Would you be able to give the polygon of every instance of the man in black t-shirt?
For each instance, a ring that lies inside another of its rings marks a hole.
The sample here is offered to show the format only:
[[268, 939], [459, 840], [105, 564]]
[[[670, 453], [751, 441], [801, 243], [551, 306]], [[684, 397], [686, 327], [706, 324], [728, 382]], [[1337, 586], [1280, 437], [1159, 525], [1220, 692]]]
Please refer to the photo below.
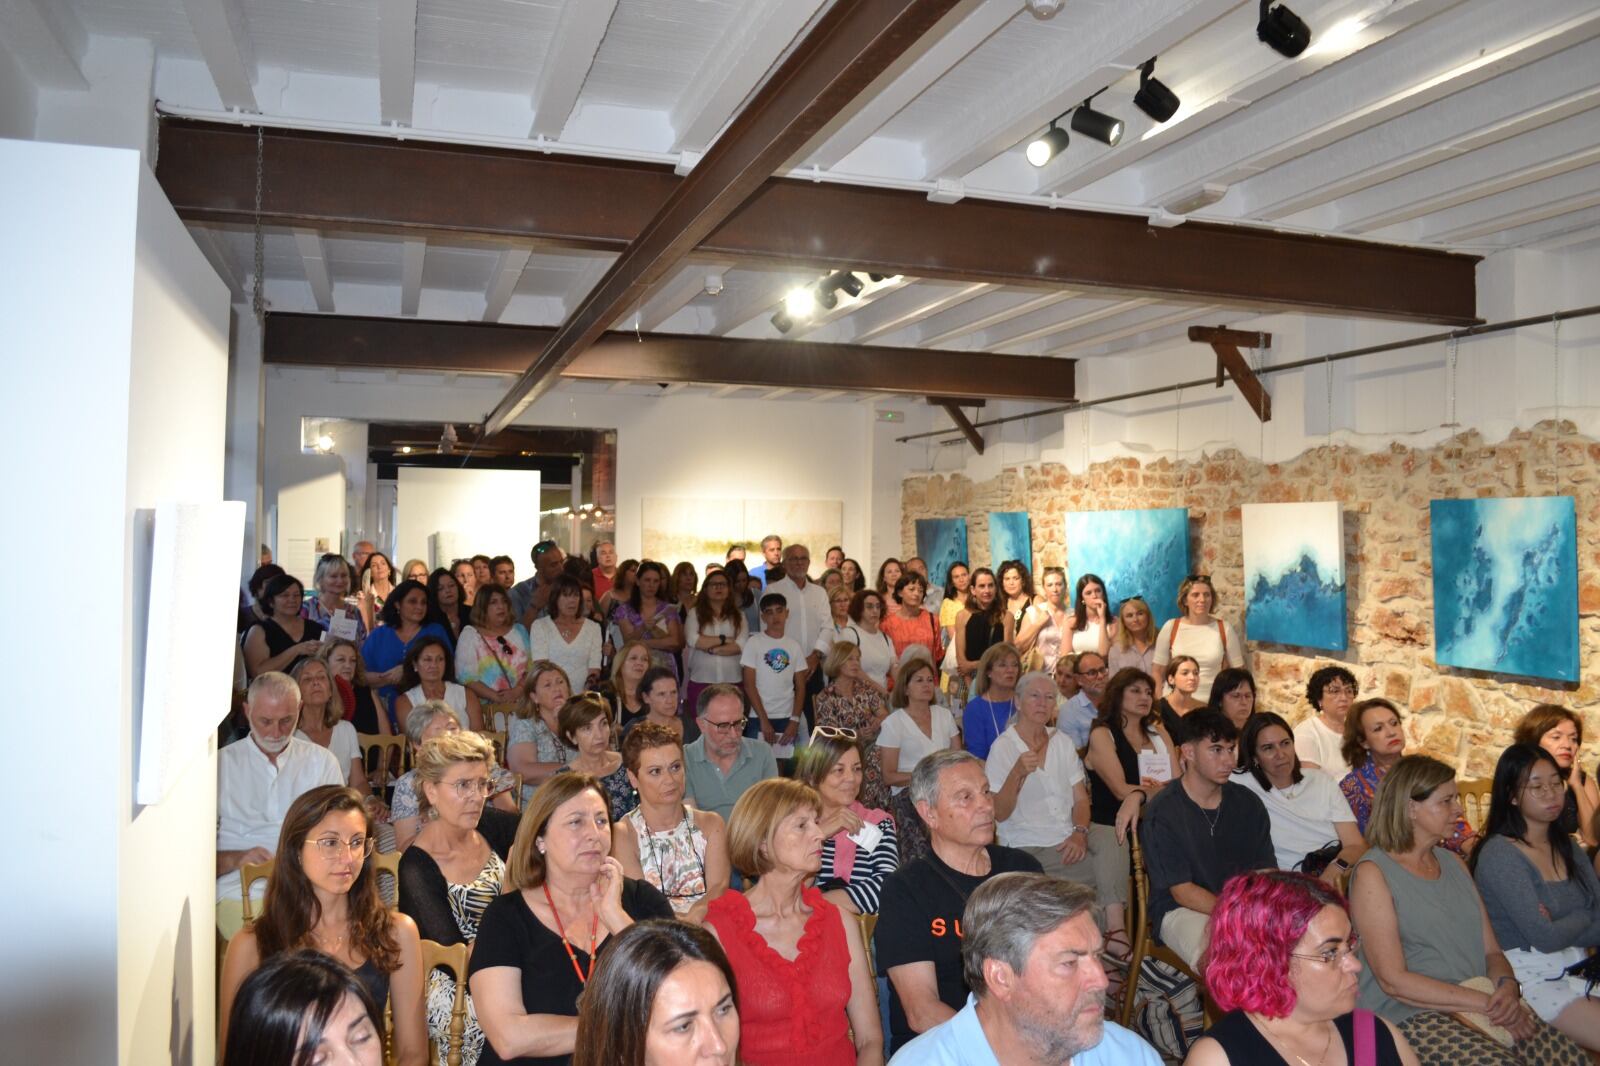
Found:
[[878, 969], [890, 982], [890, 1054], [917, 1035], [952, 1017], [965, 1005], [970, 990], [964, 979], [961, 952], [961, 919], [969, 895], [990, 876], [1013, 871], [1042, 872], [1039, 862], [1025, 852], [995, 844], [994, 802], [981, 759], [963, 751], [940, 751], [923, 758], [913, 771], [909, 787], [913, 804], [929, 830], [931, 853], [904, 866], [888, 878], [882, 891], [874, 941]]
[[1205, 948], [1207, 920], [1226, 881], [1238, 873], [1277, 866], [1270, 834], [1270, 820], [1262, 801], [1249, 789], [1230, 780], [1236, 761], [1238, 730], [1221, 711], [1203, 707], [1183, 717], [1185, 738], [1181, 746], [1185, 769], [1182, 778], [1163, 787], [1145, 809], [1140, 837], [1149, 878], [1151, 927], [1156, 937], [1193, 967]]

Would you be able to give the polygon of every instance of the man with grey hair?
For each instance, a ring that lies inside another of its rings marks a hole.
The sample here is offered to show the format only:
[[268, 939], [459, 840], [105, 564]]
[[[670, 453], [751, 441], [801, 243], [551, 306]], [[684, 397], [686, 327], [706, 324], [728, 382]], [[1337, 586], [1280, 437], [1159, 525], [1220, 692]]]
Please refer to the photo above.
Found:
[[880, 913], [874, 937], [878, 970], [890, 979], [890, 1053], [916, 1036], [954, 1017], [969, 997], [961, 959], [962, 917], [971, 893], [991, 877], [1011, 871], [1041, 872], [1040, 863], [1027, 853], [995, 844], [994, 801], [982, 761], [964, 751], [943, 750], [930, 754], [916, 764], [909, 786], [912, 804], [929, 831], [930, 854], [906, 864], [886, 880], [880, 899]]
[[1090, 888], [1040, 874], [1012, 873], [992, 877], [973, 892], [964, 912], [962, 955], [966, 980], [972, 991], [964, 1007], [950, 1019], [905, 1046], [892, 1060], [905, 1066], [1065, 1066], [1159, 1066], [1161, 1060], [1153, 1048], [1136, 1035], [1105, 1018], [1107, 978], [1099, 958], [1104, 943], [1093, 914], [1094, 894]]
[[230, 938], [243, 924], [241, 887], [237, 871], [243, 863], [260, 863], [272, 858], [285, 814], [294, 800], [310, 789], [324, 784], [345, 785], [345, 775], [336, 757], [326, 748], [294, 735], [300, 712], [300, 688], [293, 678], [271, 670], [257, 676], [248, 689], [245, 703], [250, 735], [223, 748], [218, 754], [217, 919], [222, 936]]

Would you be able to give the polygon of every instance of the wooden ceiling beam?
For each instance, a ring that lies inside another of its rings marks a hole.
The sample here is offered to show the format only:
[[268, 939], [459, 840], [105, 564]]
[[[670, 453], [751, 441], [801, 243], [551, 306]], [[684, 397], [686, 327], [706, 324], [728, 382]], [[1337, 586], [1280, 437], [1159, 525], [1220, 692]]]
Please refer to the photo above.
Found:
[[1217, 357], [1217, 387], [1222, 388], [1226, 376], [1232, 378], [1244, 398], [1263, 424], [1271, 420], [1271, 397], [1261, 380], [1240, 351], [1240, 347], [1259, 349], [1271, 347], [1271, 333], [1242, 331], [1219, 327], [1189, 327], [1188, 337], [1191, 342], [1209, 343]]
[[[900, 395], [955, 397], [968, 406], [988, 398], [1063, 403], [1076, 399], [1073, 360], [901, 348], [661, 334], [606, 333], [562, 370], [562, 377], [577, 380], [726, 385], [744, 387], [839, 390]], [[555, 330], [537, 327], [376, 317], [275, 313], [267, 317], [263, 358], [271, 364], [492, 373], [518, 372], [550, 342]]]
[[[698, 243], [698, 254], [801, 271], [846, 268], [1046, 290], [1067, 289], [1206, 306], [1315, 312], [1458, 325], [1476, 324], [1475, 255], [1196, 221], [1170, 229], [1152, 227], [1141, 217], [966, 199], [956, 204], [935, 204], [916, 192], [769, 178], [739, 210]], [[484, 238], [617, 252], [636, 239], [682, 181], [666, 166], [271, 128], [265, 134], [263, 222], [269, 225], [430, 236], [436, 245]], [[157, 176], [181, 217], [189, 221], [253, 225], [256, 133], [246, 127], [163, 118]]]

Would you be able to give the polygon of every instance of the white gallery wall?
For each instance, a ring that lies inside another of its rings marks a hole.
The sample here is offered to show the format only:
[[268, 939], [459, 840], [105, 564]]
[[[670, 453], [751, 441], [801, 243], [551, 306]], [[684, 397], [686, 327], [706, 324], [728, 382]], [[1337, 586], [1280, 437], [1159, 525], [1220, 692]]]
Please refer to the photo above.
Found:
[[[222, 499], [229, 298], [134, 151], [0, 140], [0, 341], [7, 360], [8, 398], [18, 411], [49, 413], [59, 432], [26, 435], [0, 455], [0, 478], [16, 511], [0, 527], [10, 600], [31, 606], [0, 618], [0, 638], [13, 648], [37, 647], [40, 633], [75, 634], [89, 651], [74, 657], [70, 686], [23, 687], [7, 717], [14, 760], [5, 788], [11, 812], [8, 875], [0, 880], [0, 935], [8, 964], [0, 972], [0, 1035], [10, 1061], [50, 1063], [205, 1063], [213, 1060], [215, 747], [199, 749], [163, 804], [139, 807], [133, 800], [146, 618], [150, 576], [150, 510], [160, 501], [210, 502]], [[97, 609], [86, 624], [81, 604], [40, 584], [45, 559], [92, 559]], [[229, 692], [217, 692], [218, 720], [227, 712]]]
[[[559, 392], [542, 398], [518, 420], [520, 424], [617, 430], [617, 543], [623, 557], [638, 556], [641, 534], [640, 501], [648, 495], [694, 499], [837, 499], [843, 501], [844, 539], [848, 549], [865, 555], [882, 519], [888, 532], [899, 528], [898, 487], [891, 515], [878, 515], [871, 490], [874, 413], [868, 405], [725, 399], [679, 395], [656, 397], [615, 394]], [[331, 472], [348, 474], [354, 461], [335, 455], [299, 455], [301, 416], [396, 421], [480, 421], [502, 394], [508, 379], [463, 375], [448, 385], [442, 375], [342, 371], [274, 366], [267, 368], [265, 381], [264, 506], [270, 508], [295, 486]], [[527, 567], [528, 545], [513, 555], [521, 571]]]
[[511, 556], [525, 574], [532, 572], [525, 563], [538, 537], [540, 478], [538, 471], [455, 469], [400, 467], [397, 479], [395, 566], [413, 558], [423, 559], [431, 567], [448, 566], [454, 558], [475, 554]]

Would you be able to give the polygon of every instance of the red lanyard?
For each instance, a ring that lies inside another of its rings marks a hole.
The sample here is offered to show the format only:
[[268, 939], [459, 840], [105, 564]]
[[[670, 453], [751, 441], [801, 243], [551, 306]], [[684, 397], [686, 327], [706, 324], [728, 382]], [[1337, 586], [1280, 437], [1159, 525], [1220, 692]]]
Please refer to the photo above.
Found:
[[584, 973], [577, 961], [571, 944], [567, 937], [559, 913], [546, 882], [543, 890], [552, 912], [565, 950], [581, 984], [586, 985], [588, 979], [592, 976], [595, 965], [595, 956], [598, 928], [598, 910], [592, 916], [590, 938], [588, 951], [589, 959], [588, 975]]

